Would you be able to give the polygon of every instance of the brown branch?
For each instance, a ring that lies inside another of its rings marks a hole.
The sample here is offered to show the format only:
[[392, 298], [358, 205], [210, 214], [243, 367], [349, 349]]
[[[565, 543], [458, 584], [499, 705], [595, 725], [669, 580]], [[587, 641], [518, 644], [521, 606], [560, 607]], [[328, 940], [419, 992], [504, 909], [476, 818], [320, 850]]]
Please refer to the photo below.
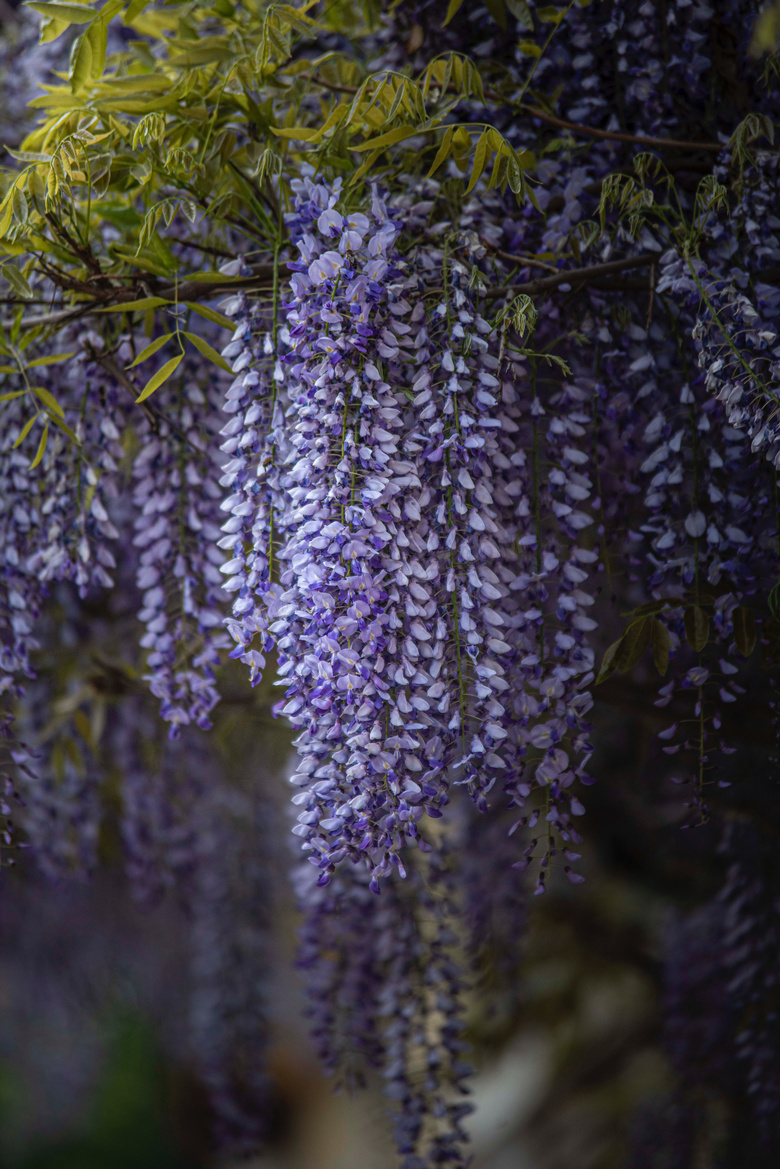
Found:
[[530, 257], [521, 255], [515, 255], [498, 249], [494, 249], [494, 254], [508, 261], [516, 264], [520, 266], [527, 266], [539, 268], [553, 273], [559, 271], [554, 265], [540, 260], [534, 257]]
[[[703, 150], [720, 154], [726, 146], [720, 143], [692, 141], [629, 134], [624, 132], [604, 130], [559, 118], [526, 103], [519, 103], [516, 108], [542, 121], [561, 129], [565, 129], [577, 134], [603, 140], [609, 140], [637, 144], [659, 149], [666, 148], [693, 150]], [[498, 96], [491, 94], [491, 98]]]
[[[672, 148], [690, 150], [702, 150], [719, 153], [725, 148], [723, 143], [688, 141], [669, 138], [659, 138], [643, 135], [634, 135], [617, 131], [609, 131], [559, 118], [527, 103], [519, 102], [513, 107], [540, 120], [561, 129], [565, 129], [577, 134], [603, 140], [610, 140], [637, 144], [655, 148]], [[299, 77], [333, 91], [354, 95], [360, 87], [339, 85], [328, 82], [309, 74], [301, 73]], [[502, 97], [494, 91], [485, 90], [485, 98], [495, 103], [512, 106], [513, 102]]]
[[[191, 280], [177, 285], [173, 282], [157, 283], [147, 278], [148, 290], [144, 289], [141, 296], [153, 295], [168, 299], [173, 303], [175, 298], [180, 302], [207, 300], [226, 293], [273, 287], [273, 264], [260, 264], [254, 267], [253, 276], [242, 278], [227, 278], [223, 281], [214, 282]], [[139, 298], [137, 287], [132, 289], [122, 289], [112, 296], [107, 293], [85, 304], [59, 310], [40, 316], [22, 318], [21, 327], [28, 328], [65, 324], [109, 307], [120, 307], [125, 302], [129, 303]], [[2, 321], [3, 327], [11, 327], [13, 320]]]
[[563, 284], [590, 283], [611, 274], [635, 268], [649, 266], [657, 263], [660, 253], [654, 252], [576, 269], [562, 270], [554, 275], [539, 278], [522, 284], [499, 286], [487, 290], [482, 294], [489, 298], [498, 298], [503, 296], [525, 294], [532, 295], [552, 290]]

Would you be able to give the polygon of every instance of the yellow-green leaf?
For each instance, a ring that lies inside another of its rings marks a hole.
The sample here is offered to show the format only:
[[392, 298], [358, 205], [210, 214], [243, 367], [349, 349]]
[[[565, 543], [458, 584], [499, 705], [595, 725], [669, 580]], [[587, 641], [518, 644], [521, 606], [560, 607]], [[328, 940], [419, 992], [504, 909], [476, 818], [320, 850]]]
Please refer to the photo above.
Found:
[[81, 91], [92, 78], [93, 59], [92, 48], [90, 41], [85, 34], [81, 34], [74, 43], [71, 59], [70, 79], [72, 92], [75, 94]]
[[50, 420], [60, 429], [73, 441], [75, 445], [80, 446], [80, 441], [72, 430], [64, 420], [55, 414], [50, 416]]
[[28, 282], [19, 270], [13, 264], [9, 263], [2, 266], [0, 270], [8, 283], [15, 294], [23, 299], [31, 299], [34, 294]]
[[358, 145], [351, 146], [350, 149], [360, 152], [367, 150], [376, 150], [385, 148], [396, 144], [418, 133], [419, 129], [409, 125], [405, 125], [396, 128], [386, 133], [370, 139]]
[[31, 386], [32, 391], [53, 413], [61, 418], [64, 418], [64, 412], [62, 407], [59, 402], [55, 399], [48, 389], [42, 386]]
[[148, 345], [137, 355], [132, 363], [125, 368], [132, 369], [159, 351], [160, 348], [174, 335], [171, 331], [160, 336], [154, 340]]
[[445, 18], [443, 22], [445, 26], [452, 20], [462, 5], [463, 0], [450, 0]]
[[686, 639], [691, 647], [697, 653], [704, 649], [709, 639], [709, 619], [705, 611], [700, 606], [690, 606], [684, 612], [684, 622]]
[[741, 606], [735, 609], [733, 616], [733, 624], [735, 641], [738, 651], [745, 657], [749, 657], [755, 646], [757, 639], [755, 620], [753, 611]]
[[205, 319], [224, 328], [235, 330], [236, 326], [236, 322], [223, 314], [209, 307], [198, 304], [194, 302], [185, 302], [188, 309]]
[[203, 283], [228, 283], [232, 281], [239, 281], [244, 278], [238, 275], [234, 276], [229, 276], [217, 271], [211, 270], [198, 273], [194, 273], [187, 276], [188, 281]]
[[554, 6], [547, 6], [535, 9], [535, 14], [537, 18], [544, 22], [551, 23], [557, 26], [565, 16], [566, 12], [565, 8], [558, 8]]
[[652, 638], [653, 659], [656, 668], [661, 676], [665, 675], [668, 668], [670, 649], [670, 637], [668, 629], [662, 621], [656, 619], [653, 621]]
[[47, 19], [56, 20], [66, 24], [75, 24], [88, 23], [96, 19], [97, 14], [95, 10], [86, 5], [65, 3], [52, 0], [26, 0], [26, 7], [30, 8]]
[[152, 296], [133, 301], [124, 302], [117, 305], [108, 306], [95, 310], [98, 312], [121, 312], [143, 310], [150, 308], [155, 308], [173, 303], [171, 301], [161, 297]]
[[33, 460], [30, 465], [31, 470], [37, 467], [41, 461], [45, 452], [46, 448], [49, 430], [48, 422], [44, 427], [43, 433], [36, 453]]
[[[25, 391], [22, 390], [10, 392], [0, 395], [0, 403], [17, 398], [23, 395]], [[5, 368], [1, 372], [8, 372]]]
[[136, 17], [141, 14], [148, 5], [151, 0], [132, 0], [123, 16], [123, 22], [127, 25], [132, 24]]
[[295, 127], [283, 128], [271, 127], [271, 132], [278, 137], [306, 141], [313, 139], [319, 134], [319, 130], [300, 126], [293, 126]]
[[504, 0], [485, 0], [485, 4], [492, 19], [498, 24], [501, 29], [506, 30], [507, 26], [506, 12], [504, 5]]
[[28, 369], [57, 364], [72, 358], [77, 354], [73, 351], [68, 353], [56, 354], [48, 355], [36, 358], [26, 364]]
[[214, 364], [227, 372], [232, 373], [232, 369], [228, 362], [210, 345], [200, 336], [186, 331], [184, 334], [200, 353]]
[[29, 433], [38, 416], [37, 414], [31, 417], [24, 425], [13, 445], [15, 449], [22, 443]]
[[57, 20], [50, 20], [44, 19], [41, 26], [40, 35], [40, 43], [43, 44], [49, 43], [55, 40], [71, 26], [68, 22]]
[[473, 189], [480, 177], [485, 167], [489, 150], [489, 135], [488, 131], [483, 131], [476, 145], [470, 180], [466, 190], [466, 195]]
[[451, 148], [454, 132], [454, 127], [449, 127], [445, 133], [436, 155], [427, 176], [429, 179], [448, 157]]
[[180, 364], [183, 359], [184, 354], [179, 354], [163, 365], [149, 380], [146, 384], [136, 400], [137, 403], [141, 403], [149, 397], [173, 374]]
[[[99, 78], [103, 72], [105, 65], [107, 46], [107, 35], [109, 21], [122, 4], [107, 5], [100, 11], [100, 18], [90, 25], [86, 31], [85, 36], [89, 42], [92, 53], [92, 65], [91, 74], [93, 79]], [[108, 11], [113, 8], [113, 12]]]

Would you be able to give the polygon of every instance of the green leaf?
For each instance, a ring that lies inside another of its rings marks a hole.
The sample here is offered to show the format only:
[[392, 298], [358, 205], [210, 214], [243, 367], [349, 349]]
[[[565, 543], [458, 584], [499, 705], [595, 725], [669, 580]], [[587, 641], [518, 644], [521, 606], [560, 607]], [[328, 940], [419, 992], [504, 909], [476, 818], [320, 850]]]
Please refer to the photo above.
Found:
[[271, 132], [278, 137], [306, 141], [313, 139], [319, 134], [319, 130], [301, 126], [293, 126], [295, 127], [281, 128], [271, 127]]
[[45, 387], [39, 386], [31, 386], [32, 391], [46, 406], [51, 411], [57, 416], [64, 419], [64, 412], [61, 405]]
[[76, 446], [81, 446], [80, 441], [74, 432], [62, 418], [55, 414], [50, 416], [50, 420], [70, 438]]
[[135, 403], [140, 403], [144, 401], [149, 397], [173, 374], [180, 364], [183, 359], [184, 354], [179, 354], [166, 363], [150, 378], [137, 398]]
[[207, 320], [224, 328], [234, 331], [236, 327], [236, 322], [223, 314], [209, 307], [198, 304], [194, 302], [185, 302], [187, 308], [198, 315]]
[[445, 18], [443, 22], [445, 26], [452, 20], [462, 5], [463, 0], [450, 0]]
[[668, 629], [664, 623], [656, 619], [652, 623], [652, 648], [654, 664], [660, 675], [665, 676], [668, 668], [670, 649], [670, 637]]
[[189, 340], [202, 355], [220, 368], [227, 372], [232, 373], [232, 369], [228, 362], [210, 345], [201, 337], [196, 334], [188, 332], [184, 332], [184, 336]]
[[162, 347], [174, 334], [173, 331], [160, 336], [154, 340], [139, 353], [131, 364], [125, 367], [127, 369], [132, 369], [159, 351]]
[[[92, 78], [99, 78], [103, 73], [106, 58], [108, 25], [110, 20], [122, 6], [119, 2], [115, 5], [107, 5], [100, 11], [100, 18], [90, 25], [86, 31], [85, 36], [89, 42], [92, 53]], [[109, 14], [109, 9], [115, 10]]]
[[635, 617], [655, 614], [668, 609], [680, 608], [680, 603], [673, 599], [661, 599], [646, 603], [631, 610], [620, 615], [631, 618]]
[[485, 0], [486, 7], [491, 17], [494, 21], [503, 30], [507, 29], [506, 11], [504, 5], [504, 0]]
[[780, 41], [780, 3], [776, 2], [769, 5], [758, 15], [753, 28], [753, 33], [749, 51], [752, 56], [759, 56], [763, 53], [773, 53]]
[[698, 653], [704, 649], [709, 639], [709, 619], [705, 611], [699, 606], [690, 606], [684, 612], [684, 622], [686, 639], [693, 650]]
[[350, 146], [351, 149], [357, 152], [382, 149], [396, 144], [418, 133], [419, 129], [408, 124], [393, 129], [388, 132], [365, 141], [358, 145]]
[[7, 153], [16, 160], [23, 163], [40, 162], [52, 162], [52, 156], [48, 153], [14, 150], [8, 147], [4, 147]]
[[76, 94], [82, 90], [93, 77], [93, 57], [91, 44], [85, 33], [81, 34], [74, 43], [71, 56], [70, 75], [72, 93]]
[[164, 305], [169, 305], [174, 303], [164, 298], [155, 296], [150, 296], [138, 300], [125, 302], [115, 305], [103, 307], [95, 311], [100, 312], [121, 312], [143, 310], [160, 307]]
[[508, 10], [515, 18], [525, 30], [529, 32], [533, 30], [533, 17], [526, 0], [505, 0], [506, 6]]
[[485, 130], [481, 135], [477, 143], [475, 150], [474, 159], [470, 180], [465, 193], [467, 194], [473, 189], [480, 177], [485, 167], [488, 156], [490, 138], [489, 131]]
[[240, 281], [244, 279], [241, 275], [232, 276], [228, 276], [218, 271], [210, 270], [206, 271], [193, 273], [187, 276], [188, 281], [203, 283], [228, 284], [232, 281]]
[[641, 658], [650, 641], [652, 620], [648, 618], [641, 618], [628, 626], [621, 640], [620, 645], [615, 657], [615, 665], [619, 672], [623, 673], [633, 668]]
[[746, 658], [750, 656], [756, 644], [757, 638], [754, 612], [742, 606], [735, 608], [733, 616], [734, 637], [737, 649]]
[[[23, 395], [25, 391], [22, 390], [10, 392], [0, 395], [0, 403], [2, 403], [19, 397]], [[15, 370], [10, 372], [16, 372]]]
[[15, 294], [23, 299], [31, 299], [34, 294], [27, 280], [15, 265], [7, 263], [0, 270]]
[[564, 8], [559, 8], [552, 6], [547, 6], [535, 9], [536, 16], [543, 22], [552, 23], [557, 26], [561, 22], [565, 15], [566, 11]]
[[29, 469], [31, 470], [37, 467], [41, 461], [45, 452], [46, 448], [49, 430], [48, 422], [44, 427], [42, 436], [36, 453], [33, 460], [30, 465]]
[[55, 40], [71, 26], [68, 22], [57, 20], [48, 20], [44, 19], [41, 26], [40, 35], [40, 43], [43, 44], [49, 43]]
[[771, 590], [768, 596], [768, 606], [773, 618], [780, 621], [780, 581], [771, 588]]
[[38, 417], [36, 413], [25, 423], [16, 440], [13, 445], [15, 449], [24, 441]]
[[451, 148], [454, 132], [454, 127], [450, 126], [445, 133], [427, 177], [430, 178], [448, 157]]
[[136, 17], [148, 6], [151, 0], [132, 0], [124, 14], [123, 21], [125, 25], [131, 24]]
[[26, 367], [29, 369], [56, 364], [66, 361], [76, 356], [75, 350], [69, 353], [53, 354], [36, 358], [29, 362]]
[[622, 637], [610, 645], [605, 652], [599, 672], [596, 681], [597, 685], [606, 680], [614, 671], [616, 667], [615, 661], [617, 653], [622, 643]]
[[26, 0], [26, 6], [48, 19], [55, 20], [67, 25], [89, 23], [96, 19], [97, 15], [96, 11], [86, 5], [74, 4], [44, 0]]

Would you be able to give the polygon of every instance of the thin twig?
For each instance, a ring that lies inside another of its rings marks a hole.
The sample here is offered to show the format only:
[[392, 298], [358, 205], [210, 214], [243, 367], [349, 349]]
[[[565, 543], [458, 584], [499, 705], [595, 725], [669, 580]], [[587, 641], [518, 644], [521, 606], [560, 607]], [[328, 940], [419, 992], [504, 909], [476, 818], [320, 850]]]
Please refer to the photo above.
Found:
[[[604, 140], [611, 140], [638, 144], [658, 148], [676, 148], [690, 150], [703, 150], [719, 153], [725, 149], [724, 144], [709, 142], [688, 141], [669, 138], [659, 138], [643, 135], [634, 135], [622, 132], [605, 130], [559, 118], [525, 102], [515, 102], [502, 96], [491, 90], [485, 90], [486, 99], [505, 106], [509, 105], [540, 120], [557, 127], [582, 135]], [[355, 95], [360, 87], [334, 84], [309, 74], [302, 73], [297, 76], [330, 90]]]
[[536, 258], [522, 255], [517, 255], [497, 249], [493, 253], [503, 259], [521, 266], [527, 266], [539, 268], [551, 272], [559, 272], [556, 266], [540, 260]]
[[485, 290], [484, 297], [495, 298], [510, 295], [528, 294], [532, 295], [552, 290], [563, 284], [587, 283], [614, 273], [658, 263], [659, 253], [653, 252], [634, 257], [629, 257], [577, 269], [561, 270], [555, 274], [521, 284], [499, 286]]
[[[254, 266], [253, 276], [242, 278], [227, 278], [223, 281], [214, 282], [191, 280], [178, 285], [178, 302], [208, 300], [225, 293], [271, 287], [273, 276], [273, 264], [261, 264]], [[118, 289], [116, 295], [105, 294], [89, 302], [35, 317], [22, 318], [20, 328], [39, 327], [65, 323], [110, 307], [120, 307], [125, 302], [130, 303], [139, 298], [137, 289]], [[148, 285], [152, 295], [175, 301], [176, 286], [172, 281], [156, 285], [147, 278], [144, 283]], [[3, 327], [10, 328], [14, 323], [12, 319], [1, 322]], [[144, 289], [143, 297], [150, 294]]]
[[[655, 148], [670, 148], [690, 150], [705, 150], [711, 152], [720, 153], [725, 149], [725, 145], [721, 143], [690, 141], [630, 134], [617, 131], [609, 131], [559, 118], [526, 103], [520, 102], [516, 108], [542, 121], [562, 129], [566, 129], [574, 133], [599, 139], [632, 143]], [[491, 94], [491, 98], [498, 96]]]

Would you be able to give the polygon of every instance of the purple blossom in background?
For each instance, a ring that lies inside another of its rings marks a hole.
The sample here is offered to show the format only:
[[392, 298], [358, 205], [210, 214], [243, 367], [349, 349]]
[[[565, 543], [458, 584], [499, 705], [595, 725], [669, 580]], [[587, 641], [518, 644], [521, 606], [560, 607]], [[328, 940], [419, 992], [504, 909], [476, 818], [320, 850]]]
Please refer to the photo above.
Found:
[[227, 640], [222, 628], [223, 595], [218, 567], [220, 556], [214, 545], [218, 534], [219, 501], [218, 470], [209, 437], [218, 425], [218, 389], [209, 385], [210, 371], [200, 378], [208, 388], [202, 390], [195, 371], [186, 367], [183, 376], [160, 393], [154, 424], [147, 419], [139, 425], [140, 446], [133, 469], [136, 514], [134, 544], [138, 551], [137, 585], [144, 597], [139, 615], [147, 630], [140, 642], [147, 651], [148, 681], [153, 694], [160, 700], [162, 717], [170, 724], [170, 737], [176, 737], [181, 726], [193, 723], [206, 730], [211, 725], [209, 715], [219, 699], [214, 673]]

